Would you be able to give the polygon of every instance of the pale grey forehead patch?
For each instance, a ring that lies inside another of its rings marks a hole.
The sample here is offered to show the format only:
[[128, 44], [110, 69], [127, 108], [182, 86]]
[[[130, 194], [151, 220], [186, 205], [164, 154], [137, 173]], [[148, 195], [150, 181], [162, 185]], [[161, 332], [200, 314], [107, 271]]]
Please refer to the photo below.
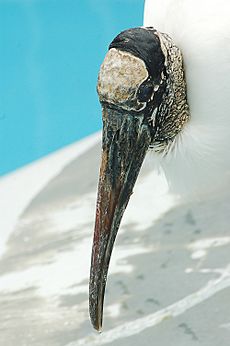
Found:
[[123, 105], [128, 101], [134, 101], [136, 93], [139, 87], [148, 77], [148, 72], [144, 62], [130, 53], [118, 50], [119, 49], [112, 48], [108, 52], [101, 66], [98, 79], [98, 93], [101, 100], [104, 101], [116, 104]]

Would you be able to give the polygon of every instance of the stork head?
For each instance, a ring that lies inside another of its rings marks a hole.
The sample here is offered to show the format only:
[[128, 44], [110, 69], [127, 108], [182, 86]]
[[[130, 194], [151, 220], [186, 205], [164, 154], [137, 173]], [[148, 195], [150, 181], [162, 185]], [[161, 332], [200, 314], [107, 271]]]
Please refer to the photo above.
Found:
[[102, 107], [103, 119], [103, 132], [102, 159], [101, 163], [95, 226], [91, 264], [89, 298], [89, 308], [92, 323], [95, 329], [100, 330], [102, 325], [103, 311], [103, 302], [109, 264], [113, 246], [122, 217], [130, 197], [139, 172], [149, 146], [160, 152], [165, 152], [181, 129], [188, 117], [188, 108], [186, 98], [185, 84], [181, 53], [168, 36], [160, 33], [152, 28], [135, 28], [123, 32], [116, 37], [109, 46], [109, 50], [100, 69], [97, 90]]

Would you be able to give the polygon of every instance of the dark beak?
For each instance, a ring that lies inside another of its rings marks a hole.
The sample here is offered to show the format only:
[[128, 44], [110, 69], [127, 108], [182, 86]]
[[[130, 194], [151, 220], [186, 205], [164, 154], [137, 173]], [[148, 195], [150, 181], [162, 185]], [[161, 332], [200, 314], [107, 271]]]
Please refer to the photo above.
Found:
[[142, 164], [151, 141], [150, 127], [147, 123], [143, 114], [138, 115], [121, 112], [104, 106], [103, 111], [104, 126], [103, 129], [103, 143], [102, 154], [96, 211], [96, 217], [92, 252], [90, 278], [89, 295], [89, 310], [92, 323], [95, 329], [100, 331], [102, 327], [103, 313], [103, 305], [108, 269], [113, 246], [123, 214], [128, 203], [135, 183]]

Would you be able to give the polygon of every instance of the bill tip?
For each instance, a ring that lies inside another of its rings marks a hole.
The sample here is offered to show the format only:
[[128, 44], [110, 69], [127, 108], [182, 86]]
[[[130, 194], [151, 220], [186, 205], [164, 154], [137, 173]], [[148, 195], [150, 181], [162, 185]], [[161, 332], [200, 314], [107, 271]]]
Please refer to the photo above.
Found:
[[96, 332], [97, 331], [99, 334], [102, 333], [102, 325], [97, 325], [99, 324], [93, 326]]

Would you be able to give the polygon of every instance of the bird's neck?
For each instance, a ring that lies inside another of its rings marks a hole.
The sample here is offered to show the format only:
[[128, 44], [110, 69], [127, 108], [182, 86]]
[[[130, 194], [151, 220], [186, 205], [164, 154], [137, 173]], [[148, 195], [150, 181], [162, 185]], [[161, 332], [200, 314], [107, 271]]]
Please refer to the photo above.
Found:
[[179, 48], [175, 45], [170, 37], [166, 34], [157, 32], [165, 58], [165, 69], [164, 74], [165, 84], [165, 88], [161, 104], [155, 112], [155, 128], [156, 130], [153, 143], [150, 145], [156, 152], [167, 153], [169, 149], [172, 145], [176, 137], [181, 131], [190, 117], [189, 108], [187, 99], [185, 74], [182, 54]]

